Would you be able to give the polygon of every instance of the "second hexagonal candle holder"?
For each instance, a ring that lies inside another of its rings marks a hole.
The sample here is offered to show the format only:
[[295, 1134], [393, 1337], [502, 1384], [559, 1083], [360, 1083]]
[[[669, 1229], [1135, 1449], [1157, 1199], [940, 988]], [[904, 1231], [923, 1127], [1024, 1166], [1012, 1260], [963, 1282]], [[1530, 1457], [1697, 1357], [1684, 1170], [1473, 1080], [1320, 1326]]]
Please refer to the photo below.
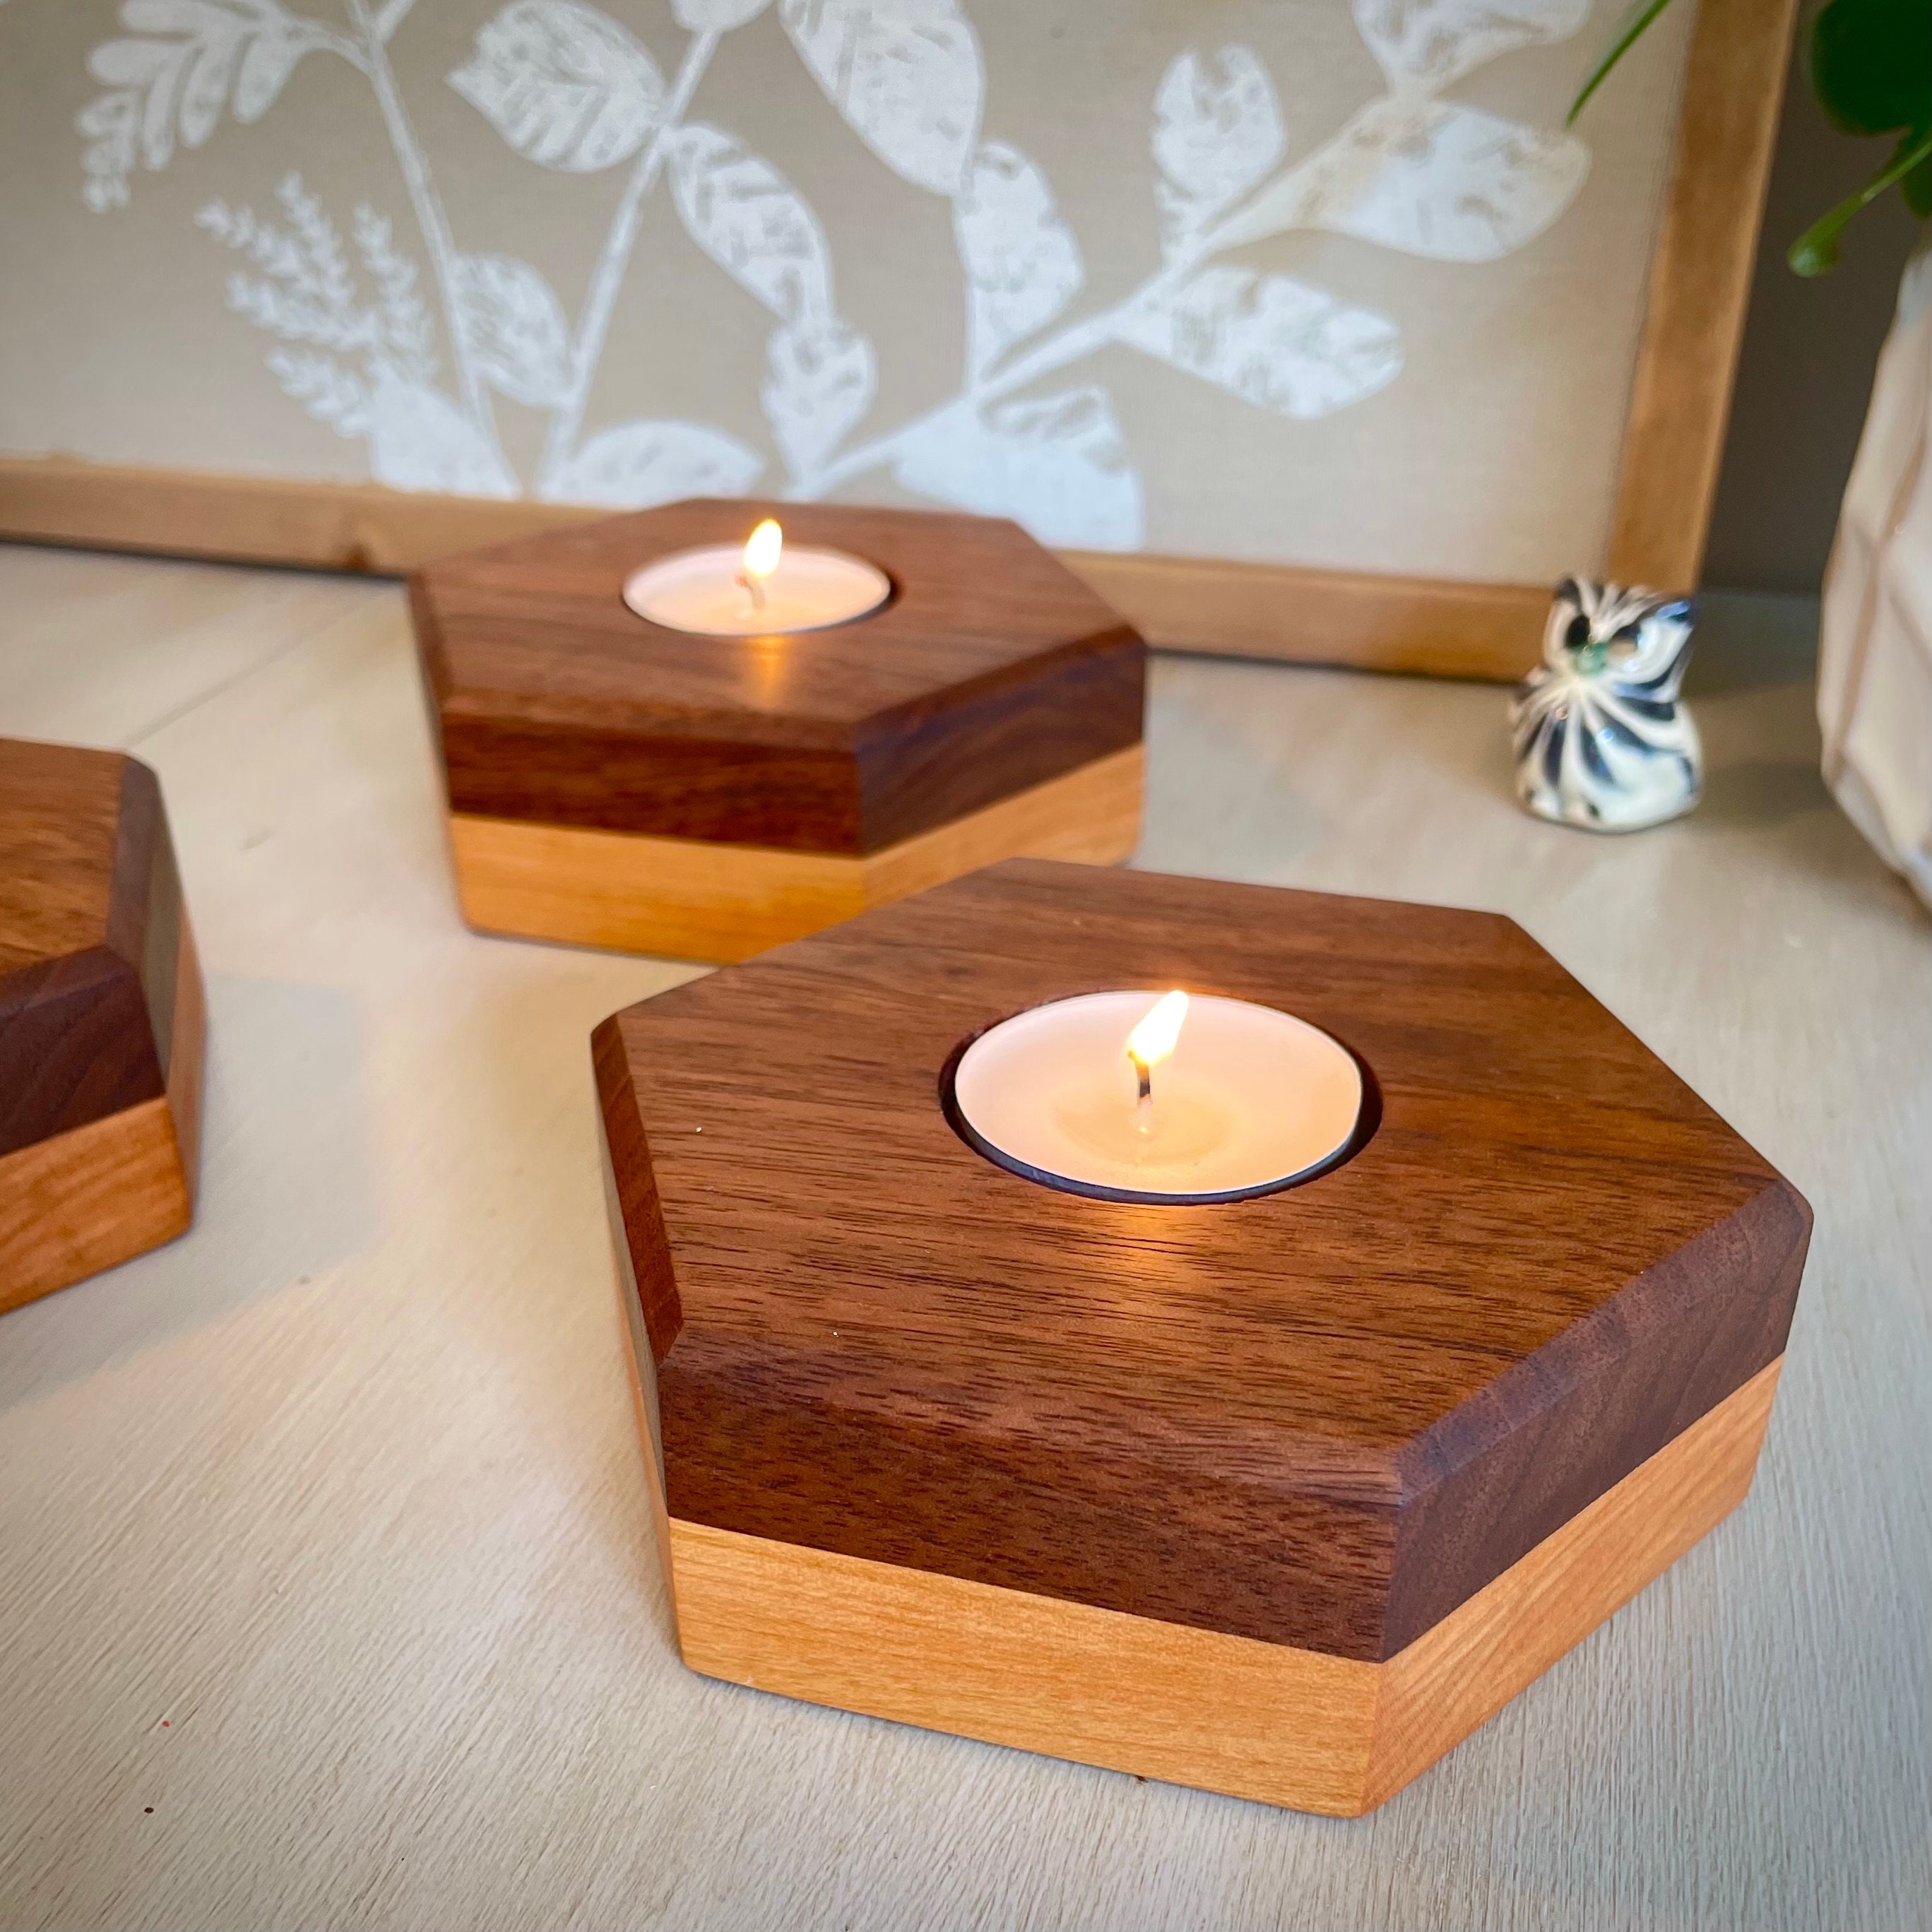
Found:
[[204, 992], [158, 779], [148, 766], [126, 754], [0, 738], [0, 1312], [61, 1288], [178, 1237], [190, 1225], [196, 1191], [205, 1043]]
[[592, 1041], [634, 1387], [683, 1657], [699, 1672], [813, 1702], [1293, 1808], [1352, 1816], [1382, 1802], [1494, 1713], [1712, 1528], [1750, 1487], [1800, 1282], [1810, 1216], [1792, 1188], [1517, 926], [1494, 915], [1020, 861], [964, 878], [626, 1010]]
[[[1136, 632], [1053, 556], [1011, 523], [921, 512], [695, 500], [535, 536], [428, 565], [411, 580], [412, 614], [446, 777], [452, 855], [465, 918], [481, 930], [709, 960], [734, 960], [1010, 855], [1114, 862], [1131, 853], [1139, 832], [1144, 646]], [[740, 548], [764, 516], [783, 518], [782, 560], [767, 583]]]

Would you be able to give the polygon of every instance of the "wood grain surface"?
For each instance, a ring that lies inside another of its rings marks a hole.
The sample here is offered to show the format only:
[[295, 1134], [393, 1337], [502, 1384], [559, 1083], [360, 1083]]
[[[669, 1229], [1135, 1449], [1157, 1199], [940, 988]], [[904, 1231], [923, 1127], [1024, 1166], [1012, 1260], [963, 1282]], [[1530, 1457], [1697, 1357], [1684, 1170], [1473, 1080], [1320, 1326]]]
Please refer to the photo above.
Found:
[[[758, 502], [695, 500], [518, 541], [429, 565], [411, 578], [411, 598], [454, 814], [846, 855], [873, 853], [1141, 741], [1144, 650], [1129, 625], [1014, 524], [950, 514]], [[849, 625], [773, 638], [688, 636], [646, 622], [622, 602], [626, 578], [658, 556], [696, 545], [740, 542], [762, 517], [776, 514], [795, 543], [844, 548], [876, 564], [893, 580], [893, 598], [874, 615]]]
[[148, 766], [120, 753], [0, 739], [0, 1310], [61, 1287], [180, 1234], [191, 1216], [203, 1039], [200, 976], [157, 781]]
[[[157, 1096], [163, 1091], [169, 998], [161, 1001], [162, 1025], [154, 1027], [144, 988], [150, 862], [158, 826], [152, 776], [118, 754], [0, 739], [0, 1155]], [[156, 924], [172, 937], [172, 912], [162, 907]]]
[[1788, 62], [1797, 0], [1700, 0], [1687, 67], [1672, 179], [1653, 261], [1606, 567], [1612, 579], [1670, 590], [1693, 588], [1699, 580], [1719, 472]]
[[[1370, 1661], [1392, 1657], [1781, 1353], [1802, 1267], [1810, 1215], [1794, 1190], [1520, 928], [1492, 915], [1018, 860], [880, 910], [617, 1016], [663, 1212], [628, 1228], [637, 1273], [673, 1275], [683, 1322], [659, 1366], [666, 1486], [673, 1516], [725, 1529]], [[1021, 1008], [1097, 987], [1172, 985], [1257, 1000], [1301, 1015], [1355, 1049], [1381, 1085], [1382, 1126], [1354, 1160], [1300, 1189], [1212, 1208], [1097, 1202], [1034, 1184], [984, 1162], [952, 1133], [939, 1108], [940, 1071], [962, 1040]]]
[[711, 962], [737, 961], [1004, 858], [1028, 855], [1114, 864], [1130, 856], [1139, 838], [1144, 753], [1136, 744], [872, 854], [855, 856], [680, 840], [454, 815], [448, 826], [458, 894], [466, 922], [480, 930]]
[[168, 1100], [162, 1095], [0, 1156], [0, 1313], [73, 1284], [180, 1236], [193, 1219], [193, 1194]]
[[760, 1690], [1295, 1809], [1356, 1817], [1382, 1804], [1459, 1743], [1676, 1560], [1744, 1498], [1754, 1474], [1778, 1371], [1775, 1362], [1723, 1401], [1415, 1642], [1382, 1664], [1359, 1662], [752, 1537], [673, 1519], [666, 1524], [681, 1654], [694, 1670]]
[[136, 759], [82, 748], [0, 739], [0, 1155], [157, 1096], [176, 1084], [174, 1040], [180, 960], [193, 957], [169, 832], [154, 775]]
[[1798, 683], [1701, 692], [1709, 776], [1699, 812], [1639, 837], [1597, 838], [1530, 819], [1514, 805], [1499, 693], [1486, 686], [1162, 657], [1152, 664], [1144, 865], [1311, 889], [1475, 904], [1512, 915], [1805, 1192], [1818, 1221], [1756, 1488], [1744, 1506], [1424, 1778], [1360, 1821], [1320, 1820], [759, 1694], [694, 1676], [679, 1660], [620, 1343], [585, 1037], [604, 1016], [691, 973], [630, 956], [478, 938], [458, 917], [404, 596], [368, 579], [0, 548], [0, 733], [130, 749], [160, 773], [206, 975], [210, 1038], [200, 1210], [182, 1240], [0, 1318], [0, 1924], [17, 1928], [471, 1926], [790, 1932], [1894, 1932], [1924, 1923], [1932, 1761], [1923, 1580], [1932, 1566], [1932, 1018], [1925, 915], [1834, 808], [1818, 777], [1812, 692]]

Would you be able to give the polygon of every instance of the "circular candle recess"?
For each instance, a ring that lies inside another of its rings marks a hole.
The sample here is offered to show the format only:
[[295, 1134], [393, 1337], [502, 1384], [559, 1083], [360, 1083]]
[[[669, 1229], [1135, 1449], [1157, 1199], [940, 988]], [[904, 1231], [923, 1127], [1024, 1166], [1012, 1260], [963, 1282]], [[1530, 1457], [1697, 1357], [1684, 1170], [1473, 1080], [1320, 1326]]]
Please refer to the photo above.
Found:
[[1230, 1200], [1273, 1191], [1322, 1170], [1347, 1150], [1362, 1112], [1362, 1071], [1350, 1052], [1316, 1026], [1270, 1007], [1213, 995], [1192, 998], [1170, 1053], [1148, 1070], [1146, 1102], [1126, 1042], [1162, 996], [1150, 992], [1108, 992], [1076, 996], [1028, 1010], [988, 1029], [959, 1054], [950, 1082], [955, 1116], [968, 1142], [997, 1163], [1040, 1184], [1104, 1198], [1177, 1203]]
[[667, 628], [701, 635], [733, 637], [782, 634], [830, 627], [868, 615], [890, 599], [892, 585], [884, 572], [862, 560], [836, 550], [787, 544], [770, 575], [760, 579], [760, 598], [755, 596], [746, 577], [744, 547], [724, 544], [674, 552], [633, 573], [623, 585], [623, 601], [639, 616]]

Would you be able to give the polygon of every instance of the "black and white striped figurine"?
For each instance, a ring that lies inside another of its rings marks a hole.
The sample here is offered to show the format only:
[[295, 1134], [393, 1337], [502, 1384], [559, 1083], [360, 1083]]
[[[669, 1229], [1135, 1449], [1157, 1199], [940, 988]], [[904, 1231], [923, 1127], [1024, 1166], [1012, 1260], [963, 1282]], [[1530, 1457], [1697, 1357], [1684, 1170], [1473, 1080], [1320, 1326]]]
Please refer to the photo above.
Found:
[[1690, 647], [1695, 608], [1687, 598], [1658, 595], [1648, 590], [1566, 578], [1557, 586], [1545, 634], [1543, 665], [1531, 673], [1510, 706], [1518, 798], [1531, 812], [1557, 822], [1599, 831], [1629, 831], [1659, 824], [1690, 811], [1702, 796], [1702, 756], [1696, 728], [1678, 694]]

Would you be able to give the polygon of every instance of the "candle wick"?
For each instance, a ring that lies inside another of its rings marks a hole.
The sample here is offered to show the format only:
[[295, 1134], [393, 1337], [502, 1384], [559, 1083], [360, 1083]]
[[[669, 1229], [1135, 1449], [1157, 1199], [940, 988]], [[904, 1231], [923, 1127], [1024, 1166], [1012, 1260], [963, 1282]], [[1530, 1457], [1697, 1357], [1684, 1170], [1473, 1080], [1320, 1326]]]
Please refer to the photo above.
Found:
[[1137, 1131], [1144, 1134], [1151, 1131], [1151, 1066], [1131, 1053], [1130, 1058], [1136, 1071], [1137, 1082], [1136, 1120]]
[[762, 610], [765, 607], [765, 596], [762, 582], [748, 571], [741, 571], [739, 574], [739, 580], [748, 592], [754, 610]]

